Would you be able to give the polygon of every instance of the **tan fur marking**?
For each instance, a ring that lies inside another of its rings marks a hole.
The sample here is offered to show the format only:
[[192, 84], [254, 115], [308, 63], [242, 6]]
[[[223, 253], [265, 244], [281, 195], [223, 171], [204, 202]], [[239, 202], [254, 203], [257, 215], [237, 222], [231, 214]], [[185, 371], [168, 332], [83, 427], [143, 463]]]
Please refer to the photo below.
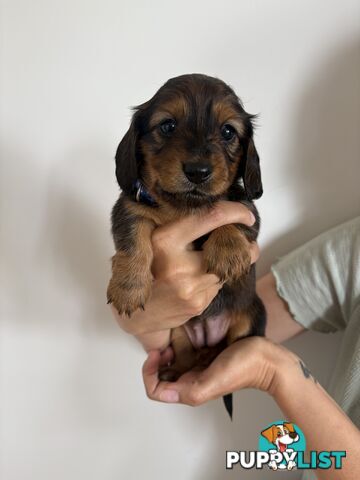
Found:
[[128, 210], [133, 214], [138, 215], [147, 219], [153, 222], [155, 226], [160, 226], [177, 220], [182, 217], [181, 212], [170, 206], [165, 207], [161, 206], [154, 208], [140, 203], [136, 203], [132, 201], [128, 200], [126, 202]]
[[149, 123], [151, 128], [152, 128], [163, 121], [170, 118], [178, 120], [182, 117], [186, 116], [188, 111], [188, 107], [185, 99], [181, 97], [176, 97], [171, 101], [167, 102], [162, 105], [160, 110], [156, 111], [152, 116]]
[[175, 381], [184, 373], [192, 369], [196, 361], [196, 353], [183, 326], [171, 329], [171, 345], [174, 351], [175, 357], [175, 362], [170, 366], [166, 366], [160, 369], [159, 376], [159, 380], [170, 381]]
[[222, 281], [226, 281], [230, 283], [239, 279], [244, 275], [249, 272], [251, 264], [251, 260], [249, 248], [249, 243], [244, 233], [234, 225], [225, 225], [213, 231], [208, 239], [204, 244], [203, 248], [204, 254], [204, 262], [207, 272], [216, 274]]
[[144, 306], [149, 296], [152, 282], [151, 266], [153, 255], [151, 240], [151, 236], [154, 225], [145, 220], [141, 220], [133, 227], [137, 230], [134, 236], [136, 241], [134, 249], [131, 253], [118, 250], [112, 258], [112, 276], [109, 283], [107, 291], [108, 302], [113, 304], [120, 314], [125, 313], [129, 315], [140, 307]]
[[240, 118], [238, 113], [233, 109], [231, 105], [223, 101], [215, 103], [213, 108], [218, 120], [219, 124], [222, 125], [228, 123], [232, 125], [240, 136], [245, 133], [243, 120]]
[[227, 340], [228, 346], [241, 338], [248, 336], [251, 330], [252, 326], [251, 320], [249, 316], [246, 312], [235, 312], [230, 314], [231, 316], [231, 321], [229, 329], [227, 335]]

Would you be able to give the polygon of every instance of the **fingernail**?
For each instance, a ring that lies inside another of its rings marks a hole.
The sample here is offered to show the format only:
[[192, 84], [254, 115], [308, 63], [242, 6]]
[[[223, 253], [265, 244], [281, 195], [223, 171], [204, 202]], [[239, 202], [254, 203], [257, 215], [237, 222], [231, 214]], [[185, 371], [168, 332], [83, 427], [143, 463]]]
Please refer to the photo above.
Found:
[[177, 391], [171, 390], [165, 390], [160, 393], [160, 400], [170, 403], [175, 403], [179, 401], [179, 395]]

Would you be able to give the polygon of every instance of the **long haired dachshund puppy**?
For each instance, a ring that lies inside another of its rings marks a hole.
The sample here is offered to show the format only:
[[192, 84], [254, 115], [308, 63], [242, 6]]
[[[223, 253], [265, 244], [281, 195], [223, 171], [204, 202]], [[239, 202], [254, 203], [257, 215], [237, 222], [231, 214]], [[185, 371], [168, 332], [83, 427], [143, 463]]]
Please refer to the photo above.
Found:
[[219, 79], [199, 74], [191, 74], [169, 79], [150, 100], [136, 108], [129, 129], [119, 144], [116, 154], [116, 176], [122, 192], [112, 211], [112, 230], [116, 251], [112, 259], [112, 275], [107, 292], [108, 302], [113, 304], [120, 314], [130, 315], [139, 308], [144, 308], [151, 289], [152, 281], [151, 266], [153, 258], [151, 237], [154, 228], [186, 215], [209, 210], [221, 199], [242, 202], [254, 213], [257, 222], [250, 228], [243, 225], [226, 225], [197, 240], [193, 248], [203, 251], [205, 270], [218, 276], [225, 284], [204, 312], [192, 318], [184, 326], [172, 329], [171, 340], [175, 356], [174, 363], [161, 369], [159, 376], [161, 380], [174, 381], [182, 374], [197, 366], [206, 367], [220, 351], [238, 339], [247, 336], [264, 334], [266, 317], [263, 304], [255, 292], [255, 266], [251, 266], [248, 242], [256, 240], [259, 229], [259, 216], [252, 201], [263, 195], [259, 159], [253, 140], [252, 116], [245, 112], [240, 101], [231, 88]]

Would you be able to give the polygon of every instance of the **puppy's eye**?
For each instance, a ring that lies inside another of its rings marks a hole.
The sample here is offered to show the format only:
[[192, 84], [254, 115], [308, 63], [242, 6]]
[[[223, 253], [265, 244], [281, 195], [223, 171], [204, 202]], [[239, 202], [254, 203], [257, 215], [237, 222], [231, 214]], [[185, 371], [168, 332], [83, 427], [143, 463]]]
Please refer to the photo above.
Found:
[[176, 124], [175, 120], [171, 119], [166, 119], [168, 120], [164, 120], [159, 126], [161, 133], [165, 134], [163, 135], [168, 135], [172, 133], [175, 129], [176, 128]]
[[221, 130], [221, 134], [224, 140], [229, 141], [233, 139], [236, 133], [235, 129], [230, 124], [226, 124], [222, 126]]

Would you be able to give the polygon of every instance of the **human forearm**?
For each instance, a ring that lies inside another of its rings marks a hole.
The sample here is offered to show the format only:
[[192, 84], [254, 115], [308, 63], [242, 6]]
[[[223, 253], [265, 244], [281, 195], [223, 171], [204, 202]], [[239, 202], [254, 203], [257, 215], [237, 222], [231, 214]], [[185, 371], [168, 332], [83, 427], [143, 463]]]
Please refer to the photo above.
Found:
[[[344, 479], [348, 480], [359, 478], [359, 463], [360, 453], [360, 433], [356, 427], [328, 394], [310, 375], [306, 377], [307, 370], [301, 369], [301, 360], [286, 349], [278, 346], [283, 352], [278, 354], [279, 362], [274, 355], [273, 360], [276, 364], [274, 380], [270, 391], [286, 418], [298, 424], [304, 432], [308, 442], [308, 449], [318, 451], [347, 450], [347, 458], [343, 461], [344, 468], [341, 470], [317, 470], [318, 479]], [[274, 275], [269, 273], [257, 281], [257, 291], [264, 304], [267, 311], [267, 320], [266, 336], [275, 342], [282, 342], [302, 332], [304, 328], [294, 320], [287, 304], [278, 294]]]
[[360, 478], [360, 432], [347, 416], [314, 378], [300, 359], [284, 348], [282, 354], [276, 364], [275, 374], [269, 391], [287, 419], [299, 425], [306, 438], [308, 450], [323, 451], [347, 451], [346, 457], [343, 461], [343, 467], [339, 470], [332, 469], [328, 470], [317, 470], [318, 479], [354, 480]]
[[266, 337], [273, 341], [280, 343], [289, 339], [302, 332], [304, 329], [300, 324], [296, 322], [291, 314], [287, 303], [277, 294], [276, 283], [273, 273], [269, 273], [257, 280], [257, 293], [263, 302], [267, 312]]

